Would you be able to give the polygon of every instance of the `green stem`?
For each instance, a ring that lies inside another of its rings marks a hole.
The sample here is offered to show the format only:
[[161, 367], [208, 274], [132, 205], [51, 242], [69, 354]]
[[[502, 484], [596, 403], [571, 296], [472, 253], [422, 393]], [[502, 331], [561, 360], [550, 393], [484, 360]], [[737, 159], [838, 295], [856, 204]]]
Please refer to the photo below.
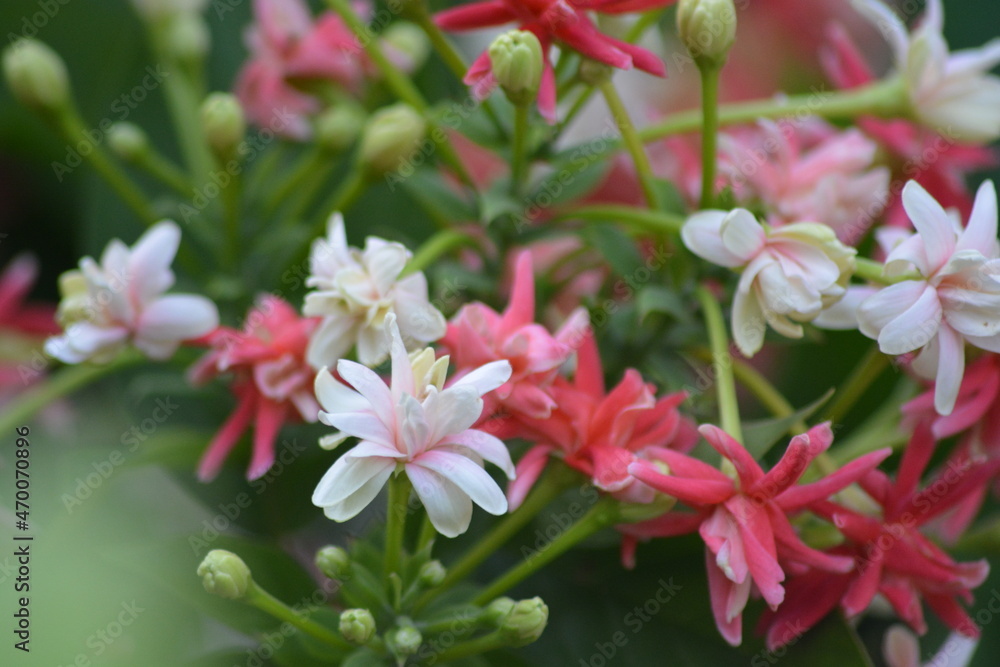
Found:
[[328, 628], [312, 620], [308, 616], [289, 607], [262, 588], [255, 582], [251, 580], [248, 586], [244, 601], [249, 604], [272, 616], [297, 628], [301, 631], [339, 650], [351, 651], [355, 648], [344, 639]]
[[449, 251], [474, 242], [473, 238], [466, 234], [451, 230], [442, 230], [437, 232], [429, 239], [419, 247], [401, 275], [401, 277], [424, 270], [440, 257]]
[[907, 273], [896, 276], [884, 276], [884, 264], [867, 258], [855, 258], [856, 266], [854, 273], [856, 277], [885, 285], [889, 285], [909, 280], [920, 280], [921, 276], [914, 272]]
[[152, 176], [166, 185], [185, 198], [190, 197], [194, 188], [187, 175], [176, 165], [151, 148], [135, 162], [135, 166], [142, 169]]
[[496, 650], [509, 646], [510, 640], [506, 639], [501, 632], [498, 631], [455, 645], [443, 650], [435, 656], [438, 663], [447, 664], [452, 661], [484, 653], [489, 651]]
[[82, 365], [66, 366], [52, 373], [43, 381], [22, 393], [12, 402], [6, 405], [0, 418], [0, 434], [5, 434], [18, 426], [22, 426], [39, 411], [54, 401], [67, 395], [99, 379], [143, 360], [142, 355], [131, 351], [122, 354], [112, 362], [102, 365]]
[[164, 37], [154, 30], [153, 41], [154, 47], [161, 61], [166, 63], [170, 71], [163, 81], [164, 94], [173, 125], [185, 163], [196, 185], [200, 187], [209, 181], [213, 163], [213, 159], [202, 129], [201, 121], [199, 116], [201, 100], [197, 83], [193, 81], [183, 67], [172, 58], [167, 47], [163, 45]]
[[863, 395], [870, 386], [882, 373], [889, 366], [889, 357], [880, 352], [878, 344], [873, 344], [845, 380], [836, 394], [832, 402], [823, 413], [821, 421], [827, 420], [837, 423], [848, 413], [850, 409]]
[[711, 352], [717, 371], [716, 386], [720, 412], [721, 428], [736, 440], [742, 443], [742, 433], [733, 371], [732, 356], [728, 348], [728, 339], [721, 307], [710, 291], [705, 286], [699, 286], [695, 292], [702, 309], [709, 335]]
[[601, 91], [610, 110], [632, 160], [648, 206], [652, 209], [657, 209], [657, 199], [654, 187], [654, 176], [641, 140], [610, 77], [602, 81], [598, 86]]
[[912, 398], [916, 390], [915, 384], [907, 378], [903, 379], [886, 399], [881, 402], [881, 407], [858, 427], [852, 430], [851, 436], [840, 441], [829, 452], [836, 468], [853, 459], [880, 448], [888, 446], [895, 449], [909, 441], [909, 435], [899, 428], [900, 412], [901, 405]]
[[419, 535], [418, 536], [416, 552], [421, 552], [437, 537], [437, 531], [430, 519], [429, 515], [425, 511]]
[[515, 110], [511, 173], [511, 194], [517, 197], [521, 196], [528, 173], [527, 144], [527, 139], [530, 127], [529, 122], [529, 105], [517, 104]]
[[[909, 103], [902, 79], [891, 79], [859, 88], [837, 92], [817, 91], [807, 94], [792, 96], [779, 100], [758, 100], [719, 106], [718, 123], [722, 126], [752, 122], [764, 118], [779, 118], [804, 114], [820, 116], [832, 120], [851, 120], [862, 115], [872, 115], [882, 117], [907, 117], [910, 112]], [[662, 122], [648, 126], [638, 133], [644, 142], [651, 142], [672, 135], [695, 131], [702, 127], [703, 117], [700, 108], [675, 114]]]
[[324, 164], [331, 159], [327, 150], [320, 146], [314, 146], [303, 155], [289, 173], [287, 177], [271, 190], [263, 205], [263, 211], [266, 216], [272, 215], [295, 193], [302, 187], [303, 183], [310, 179]]
[[241, 179], [240, 174], [233, 174], [229, 183], [224, 187], [222, 192], [226, 233], [227, 237], [227, 248], [225, 254], [230, 267], [235, 271], [239, 265], [241, 239], [240, 220], [240, 205]]
[[474, 598], [471, 602], [476, 605], [486, 605], [574, 546], [604, 528], [610, 526], [619, 521], [618, 502], [612, 498], [606, 497], [600, 500], [577, 522], [564, 531], [542, 549], [509, 570]]
[[418, 599], [414, 606], [414, 612], [419, 611], [438, 595], [463, 580], [483, 562], [532, 520], [540, 512], [565, 491], [571, 483], [569, 479], [576, 479], [576, 475], [561, 474], [562, 469], [551, 469], [539, 482], [520, 506], [509, 514], [488, 533], [480, 539], [453, 565], [448, 568], [447, 573], [441, 584]]
[[700, 68], [701, 75], [702, 105], [703, 123], [702, 128], [702, 184], [700, 208], [705, 209], [711, 208], [714, 200], [715, 177], [717, 164], [717, 147], [719, 111], [718, 106], [718, 95], [720, 67], [713, 65], [707, 65]]
[[653, 211], [622, 205], [600, 205], [577, 208], [569, 210], [556, 216], [555, 221], [574, 219], [621, 222], [631, 226], [642, 232], [658, 234], [679, 234], [686, 218], [665, 212]]
[[351, 169], [346, 178], [320, 206], [319, 216], [312, 224], [313, 230], [312, 237], [323, 235], [328, 218], [335, 212], [345, 212], [354, 204], [364, 191], [369, 181], [364, 169], [356, 167]]
[[384, 575], [387, 580], [391, 574], [400, 572], [400, 565], [403, 559], [403, 545], [411, 486], [409, 479], [404, 471], [400, 470], [390, 478], [388, 500], [386, 534], [386, 545], [384, 565]]
[[424, 2], [415, 2], [409, 4], [410, 11], [405, 15], [422, 29], [427, 36], [433, 48], [448, 68], [460, 81], [464, 79], [468, 67], [463, 58], [440, 28], [433, 20]]
[[[151, 204], [139, 188], [120, 167], [117, 162], [108, 155], [100, 144], [93, 144], [91, 151], [84, 156], [97, 172], [147, 227], [157, 223], [160, 218], [156, 213]], [[74, 144], [88, 131], [75, 108], [65, 108], [53, 120], [56, 128], [66, 141]]]

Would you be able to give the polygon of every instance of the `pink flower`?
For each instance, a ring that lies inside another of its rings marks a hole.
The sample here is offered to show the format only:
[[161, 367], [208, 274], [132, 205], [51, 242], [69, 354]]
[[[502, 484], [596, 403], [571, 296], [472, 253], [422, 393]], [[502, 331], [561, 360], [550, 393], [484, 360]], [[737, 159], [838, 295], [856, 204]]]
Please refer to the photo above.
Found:
[[680, 392], [656, 399], [654, 386], [644, 382], [637, 371], [629, 369], [620, 383], [606, 393], [598, 350], [592, 335], [588, 333], [579, 348], [576, 374], [572, 384], [559, 377], [547, 391], [557, 406], [548, 419], [522, 419], [509, 426], [510, 433], [536, 443], [517, 464], [517, 480], [508, 487], [508, 498], [513, 509], [520, 505], [544, 469], [550, 457], [561, 458], [562, 462], [590, 477], [594, 486], [626, 502], [647, 503], [655, 499], [653, 490], [640, 483], [628, 472], [632, 461], [643, 458], [649, 449], [670, 447], [687, 451], [696, 441], [692, 426], [677, 412], [677, 407], [687, 396]]
[[914, 180], [903, 189], [903, 204], [918, 232], [897, 245], [886, 258], [885, 273], [894, 277], [915, 270], [915, 278], [893, 284], [865, 300], [858, 309], [859, 328], [864, 335], [877, 340], [883, 353], [897, 355], [921, 350], [913, 361], [912, 368], [925, 378], [935, 377], [935, 407], [939, 414], [949, 415], [954, 407], [964, 374], [965, 342], [986, 350], [1000, 352], [1000, 245], [997, 240], [997, 202], [995, 187], [988, 180], [979, 188], [973, 212], [965, 230]]
[[800, 222], [766, 230], [748, 210], [738, 208], [731, 211], [707, 210], [695, 214], [686, 221], [681, 231], [684, 244], [699, 257], [728, 268], [743, 267], [733, 304], [732, 328], [734, 341], [745, 356], [752, 356], [763, 347], [766, 324], [789, 338], [801, 338], [804, 332], [801, 323], [811, 321], [845, 295], [847, 282], [853, 272], [855, 250], [840, 243], [830, 228], [819, 223]]
[[236, 92], [251, 121], [262, 127], [272, 127], [278, 113], [288, 122], [283, 133], [290, 138], [305, 140], [311, 136], [309, 118], [321, 109], [320, 101], [290, 84], [291, 79], [319, 79], [336, 83], [350, 90], [356, 89], [366, 75], [367, 59], [353, 34], [340, 18], [329, 12], [323, 13], [315, 23], [304, 0], [253, 0], [255, 22], [245, 37], [252, 56], [238, 75]]
[[919, 489], [920, 482], [934, 449], [934, 440], [927, 425], [922, 424], [905, 449], [895, 481], [875, 469], [860, 479], [860, 486], [882, 510], [878, 516], [850, 509], [825, 500], [812, 503], [810, 509], [833, 522], [847, 541], [829, 552], [835, 556], [854, 558], [855, 568], [841, 575], [812, 570], [794, 577], [787, 586], [788, 592], [785, 602], [776, 612], [768, 612], [761, 620], [761, 627], [767, 629], [768, 646], [773, 649], [789, 640], [780, 633], [791, 622], [807, 629], [820, 620], [839, 603], [848, 617], [856, 616], [868, 608], [876, 594], [880, 594], [892, 605], [899, 617], [921, 635], [927, 629], [920, 603], [921, 597], [949, 627], [971, 637], [978, 637], [979, 630], [958, 603], [958, 597], [971, 602], [971, 591], [986, 578], [989, 567], [985, 560], [972, 563], [957, 563], [919, 531], [921, 526], [948, 511], [985, 483], [997, 471], [1000, 462], [987, 465], [975, 461], [943, 470], [936, 480]]
[[394, 318], [391, 314], [386, 325], [392, 361], [392, 379], [389, 387], [371, 369], [343, 359], [337, 365], [338, 373], [353, 389], [337, 381], [325, 368], [318, 374], [314, 390], [321, 405], [320, 420], [340, 431], [322, 445], [336, 444], [351, 435], [361, 440], [334, 463], [316, 487], [311, 500], [330, 518], [341, 523], [355, 516], [373, 500], [390, 476], [400, 467], [405, 471], [437, 532], [452, 538], [468, 530], [473, 502], [492, 514], [499, 515], [507, 512], [507, 502], [498, 486], [482, 467], [484, 459], [500, 467], [509, 478], [515, 474], [506, 445], [494, 436], [471, 428], [483, 412], [483, 395], [506, 382], [512, 369], [507, 361], [494, 361], [474, 370], [444, 390], [417, 380]]
[[32, 354], [39, 354], [37, 350], [45, 336], [58, 333], [60, 329], [55, 320], [55, 308], [51, 306], [25, 303], [26, 298], [38, 275], [38, 264], [33, 255], [24, 254], [16, 257], [0, 272], [0, 403], [8, 396], [10, 391], [16, 392], [41, 375], [40, 370], [34, 364], [26, 365]]
[[66, 332], [48, 340], [45, 346], [47, 354], [71, 365], [85, 361], [108, 362], [130, 343], [151, 359], [164, 360], [172, 356], [181, 342], [203, 336], [218, 326], [218, 313], [214, 304], [203, 296], [179, 294], [163, 295], [174, 284], [174, 274], [169, 268], [179, 246], [181, 231], [173, 221], [164, 221], [152, 227], [130, 248], [116, 238], [107, 246], [99, 264], [88, 256], [80, 260], [80, 269], [64, 273], [59, 282], [63, 297], [57, 315]]
[[[971, 214], [973, 199], [965, 181], [969, 172], [996, 166], [997, 156], [991, 148], [959, 143], [954, 136], [945, 136], [906, 119], [883, 120], [872, 117], [857, 118], [857, 126], [879, 144], [880, 148], [891, 156], [891, 162], [899, 165], [897, 169], [906, 178], [918, 173], [922, 186], [945, 208], [957, 208], [964, 220]], [[852, 88], [872, 83], [875, 79], [864, 58], [845, 30], [838, 24], [829, 29], [829, 47], [823, 53], [822, 61], [828, 74], [840, 88]], [[910, 223], [902, 206], [899, 189], [892, 188], [886, 214], [888, 225], [909, 227]], [[876, 211], [866, 212], [874, 216]]]
[[[634, 66], [657, 76], [666, 76], [666, 71], [662, 62], [649, 51], [602, 34], [587, 13], [619, 14], [644, 11], [669, 5], [674, 0], [483, 0], [445, 10], [434, 16], [438, 25], [447, 30], [465, 30], [494, 27], [514, 22], [537, 36], [545, 54], [545, 64], [537, 102], [540, 113], [551, 123], [555, 122], [556, 102], [556, 81], [549, 54], [551, 46], [555, 43], [572, 48], [583, 56], [620, 69], [630, 69]], [[484, 99], [496, 85], [488, 53], [484, 51], [471, 65], [465, 79], [479, 99]]]
[[801, 486], [794, 485], [814, 458], [829, 447], [834, 436], [826, 422], [793, 439], [781, 460], [766, 474], [741, 444], [717, 427], [706, 425], [698, 430], [735, 470], [735, 479], [701, 461], [680, 453], [664, 449], [652, 451], [654, 461], [638, 461], [629, 466], [629, 472], [639, 480], [697, 510], [698, 514], [691, 520], [679, 523], [675, 513], [624, 529], [626, 533], [644, 537], [679, 534], [678, 530], [698, 528], [706, 546], [706, 560], [713, 613], [720, 633], [732, 645], [739, 645], [742, 637], [741, 616], [753, 584], [773, 610], [785, 600], [783, 560], [828, 571], [844, 572], [852, 566], [850, 559], [828, 555], [810, 548], [798, 536], [786, 517], [846, 487], [870, 471], [890, 454], [891, 450], [885, 449], [863, 456], [821, 480]]
[[531, 252], [525, 251], [518, 256], [511, 298], [507, 309], [501, 314], [480, 303], [465, 305], [449, 324], [441, 344], [447, 348], [458, 371], [458, 377], [486, 363], [505, 359], [511, 363], [512, 371], [510, 379], [495, 391], [487, 401], [486, 415], [502, 408], [504, 412], [536, 419], [547, 419], [556, 403], [544, 390], [554, 379], [560, 367], [571, 357], [589, 325], [586, 311], [580, 307], [574, 311], [563, 326], [553, 336], [535, 321], [535, 294]]
[[198, 476], [201, 481], [209, 481], [217, 475], [225, 459], [253, 421], [254, 427], [253, 453], [246, 477], [251, 480], [262, 477], [274, 462], [276, 437], [284, 423], [300, 419], [310, 423], [317, 420], [319, 407], [312, 393], [313, 371], [304, 359], [309, 337], [320, 321], [316, 318], [301, 318], [289, 304], [277, 297], [268, 295], [262, 297], [248, 314], [242, 331], [221, 327], [206, 338], [212, 348], [191, 370], [190, 377], [194, 382], [201, 383], [223, 374], [232, 374], [232, 389], [238, 400], [236, 408], [213, 439], [199, 463]]

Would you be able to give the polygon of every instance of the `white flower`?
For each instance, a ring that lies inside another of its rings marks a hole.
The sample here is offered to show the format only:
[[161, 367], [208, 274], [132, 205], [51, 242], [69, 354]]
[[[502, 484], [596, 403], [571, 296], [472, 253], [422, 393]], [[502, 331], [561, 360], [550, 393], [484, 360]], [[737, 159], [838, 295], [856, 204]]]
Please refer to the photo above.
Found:
[[749, 358], [763, 346], [765, 323], [783, 335], [793, 338], [802, 338], [803, 330], [799, 323], [812, 321], [825, 308], [834, 304], [844, 295], [846, 284], [853, 272], [855, 250], [838, 242], [832, 229], [819, 223], [801, 222], [766, 230], [748, 210], [738, 208], [731, 211], [707, 210], [691, 216], [683, 226], [681, 234], [685, 245], [697, 255], [713, 263], [730, 268], [743, 267], [733, 304], [732, 326], [734, 339], [741, 352]]
[[321, 316], [325, 318], [313, 335], [307, 354], [308, 362], [317, 369], [333, 363], [346, 355], [356, 342], [358, 361], [368, 366], [378, 365], [386, 358], [389, 348], [385, 331], [386, 315], [396, 314], [401, 335], [414, 348], [442, 338], [446, 329], [446, 322], [442, 314], [429, 303], [426, 278], [421, 271], [399, 278], [412, 254], [403, 245], [375, 237], [368, 237], [363, 251], [348, 246], [342, 216], [338, 213], [330, 218], [327, 238], [314, 242], [310, 259], [311, 273], [306, 284], [317, 289], [307, 295], [303, 311], [306, 316]]
[[942, 134], [970, 142], [988, 142], [1000, 137], [1000, 78], [988, 72], [1000, 62], [1000, 38], [992, 40], [983, 47], [950, 53], [943, 35], [943, 9], [941, 0], [928, 0], [926, 12], [919, 27], [910, 35], [897, 15], [880, 0], [853, 0], [857, 9], [873, 22], [886, 37], [893, 49], [897, 68], [904, 77], [913, 111], [921, 122]]
[[859, 328], [863, 334], [878, 341], [882, 353], [897, 355], [922, 350], [913, 362], [913, 369], [924, 377], [936, 378], [935, 407], [939, 414], [946, 415], [952, 411], [964, 373], [964, 342], [989, 351], [1000, 352], [1000, 247], [997, 240], [997, 200], [994, 184], [988, 181], [979, 188], [968, 226], [963, 230], [956, 219], [946, 211], [916, 181], [910, 181], [903, 190], [902, 203], [918, 233], [899, 242], [887, 257], [884, 274], [897, 277], [915, 269], [919, 276], [889, 286], [864, 301], [858, 309]]
[[335, 380], [325, 367], [316, 378], [316, 395], [321, 406], [320, 421], [340, 430], [323, 444], [327, 446], [353, 435], [361, 441], [337, 460], [320, 481], [311, 499], [331, 519], [343, 522], [355, 516], [371, 502], [399, 465], [403, 467], [438, 533], [454, 538], [469, 527], [473, 502], [492, 514], [499, 515], [508, 511], [504, 493], [483, 468], [483, 460], [496, 464], [510, 478], [514, 477], [513, 464], [505, 444], [492, 435], [470, 428], [480, 417], [484, 406], [481, 396], [506, 382], [512, 371], [508, 361], [491, 362], [466, 375], [445, 390], [414, 376], [414, 363], [407, 354], [392, 314], [387, 316], [386, 336], [390, 341], [392, 364], [391, 387], [366, 366], [346, 360], [338, 361], [337, 372], [353, 389]]
[[129, 342], [152, 359], [162, 360], [171, 357], [181, 342], [207, 334], [218, 326], [219, 318], [215, 305], [205, 297], [185, 294], [163, 295], [175, 282], [170, 266], [179, 246], [181, 231], [173, 221], [164, 221], [152, 227], [130, 248], [117, 239], [110, 242], [101, 257], [100, 265], [89, 256], [80, 260], [80, 269], [68, 272], [61, 277], [60, 286], [64, 296], [59, 308], [59, 318], [66, 330], [63, 335], [50, 338], [44, 347], [48, 354], [66, 363], [79, 363], [85, 361], [107, 362], [114, 358]]

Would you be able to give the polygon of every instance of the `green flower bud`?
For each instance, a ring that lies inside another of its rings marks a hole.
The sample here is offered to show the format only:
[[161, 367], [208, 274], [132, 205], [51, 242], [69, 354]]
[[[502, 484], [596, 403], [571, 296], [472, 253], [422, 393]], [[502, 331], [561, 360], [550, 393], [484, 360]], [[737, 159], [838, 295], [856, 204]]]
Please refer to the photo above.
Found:
[[515, 605], [515, 601], [508, 597], [500, 597], [491, 602], [486, 608], [482, 617], [483, 622], [489, 626], [499, 628], [510, 614]]
[[420, 68], [426, 60], [430, 52], [430, 45], [425, 32], [415, 24], [404, 21], [398, 21], [390, 25], [382, 34], [382, 39], [387, 51], [401, 60], [400, 65], [404, 71], [412, 72]]
[[433, 560], [424, 564], [420, 569], [418, 574], [418, 578], [421, 584], [427, 587], [434, 587], [440, 584], [444, 579], [447, 573], [446, 569], [439, 560]]
[[53, 111], [66, 107], [70, 100], [70, 95], [68, 75], [63, 61], [58, 54], [46, 45], [34, 39], [22, 38], [8, 46], [3, 55], [3, 70], [9, 87], [20, 103], [36, 111]]
[[342, 636], [349, 642], [359, 645], [367, 644], [375, 634], [376, 630], [375, 619], [368, 609], [347, 609], [340, 615], [339, 630]]
[[246, 131], [246, 121], [243, 109], [238, 100], [230, 93], [212, 93], [202, 103], [200, 112], [202, 125], [205, 136], [214, 154], [223, 162], [227, 161], [234, 155], [237, 148], [244, 138]]
[[349, 574], [350, 568], [350, 557], [345, 549], [335, 546], [327, 546], [320, 549], [315, 556], [315, 563], [318, 569], [326, 576], [331, 579], [344, 579]]
[[149, 142], [146, 133], [137, 125], [127, 122], [117, 122], [108, 130], [107, 138], [109, 147], [114, 153], [127, 162], [135, 162], [148, 153], [149, 149]]
[[722, 67], [735, 40], [737, 21], [733, 0], [680, 0], [677, 11], [677, 22], [678, 32], [689, 52], [699, 66]]
[[61, 274], [58, 281], [61, 299], [57, 309], [56, 320], [64, 329], [75, 323], [88, 320], [94, 314], [86, 278], [80, 270], [72, 269]]
[[412, 655], [418, 651], [423, 640], [421, 633], [416, 628], [411, 625], [405, 625], [395, 630], [391, 638], [391, 643], [395, 650], [398, 656], [403, 657]]
[[612, 67], [604, 63], [586, 58], [581, 61], [578, 71], [578, 78], [584, 83], [591, 86], [598, 86], [609, 78], [612, 73]]
[[250, 570], [240, 557], [228, 551], [216, 549], [209, 552], [197, 569], [197, 574], [202, 577], [204, 588], [210, 593], [228, 599], [239, 599], [245, 596], [248, 588], [252, 581]]
[[366, 116], [364, 110], [356, 104], [345, 102], [329, 109], [320, 115], [315, 122], [316, 138], [320, 145], [334, 152], [341, 152], [349, 147], [355, 141], [365, 125]]
[[538, 38], [530, 31], [518, 30], [511, 30], [497, 37], [490, 46], [488, 50], [493, 75], [512, 103], [518, 105], [526, 105], [532, 103], [536, 97], [540, 86], [544, 63], [544, 55]]
[[164, 26], [164, 38], [167, 51], [175, 57], [179, 62], [190, 65], [200, 63], [208, 53], [211, 41], [210, 32], [205, 20], [196, 13], [188, 12], [181, 12], [171, 16]]
[[522, 646], [534, 642], [539, 638], [546, 627], [549, 613], [548, 608], [539, 596], [531, 599], [517, 601], [500, 626], [500, 632], [515, 646]]
[[415, 153], [427, 130], [427, 124], [423, 117], [410, 106], [403, 104], [397, 104], [381, 109], [371, 116], [362, 135], [359, 153], [361, 164], [374, 175], [383, 175], [396, 169]]

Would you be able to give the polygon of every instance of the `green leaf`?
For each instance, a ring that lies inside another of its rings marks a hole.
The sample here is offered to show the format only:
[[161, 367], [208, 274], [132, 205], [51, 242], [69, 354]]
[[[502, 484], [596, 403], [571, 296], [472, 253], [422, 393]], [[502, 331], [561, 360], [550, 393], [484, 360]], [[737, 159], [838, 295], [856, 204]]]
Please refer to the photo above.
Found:
[[612, 269], [617, 275], [624, 276], [632, 274], [643, 261], [635, 244], [629, 236], [615, 226], [602, 224], [594, 224], [585, 228], [583, 235], [595, 249], [602, 253], [609, 263]]
[[367, 648], [361, 648], [349, 656], [342, 664], [342, 667], [383, 667], [388, 664], [387, 659], [379, 657], [375, 652]]
[[506, 178], [495, 181], [492, 187], [480, 196], [480, 213], [479, 218], [484, 224], [489, 225], [504, 215], [518, 216], [522, 214], [524, 207], [523, 203], [509, 194], [509, 182]]
[[446, 222], [457, 220], [473, 220], [477, 217], [474, 205], [459, 195], [444, 179], [438, 170], [429, 168], [420, 168], [402, 182], [402, 187], [408, 195], [418, 201], [435, 220]]
[[528, 198], [529, 207], [547, 208], [574, 201], [589, 193], [604, 179], [610, 167], [610, 161], [594, 161], [572, 156], [567, 159], [552, 162], [552, 170], [536, 184]]
[[795, 422], [808, 419], [812, 415], [833, 395], [835, 389], [831, 388], [817, 400], [786, 417], [765, 419], [748, 422], [743, 425], [744, 444], [756, 460], [765, 456], [772, 446], [781, 439]]
[[[846, 665], [861, 667], [873, 667], [874, 663], [856, 633], [839, 613], [832, 613], [807, 632], [791, 642], [788, 646], [773, 653], [763, 653], [763, 657], [767, 664], [772, 664], [768, 659], [781, 658], [781, 663], [790, 667], [800, 666], [809, 667], [839, 667]], [[796, 628], [791, 629], [794, 634]]]
[[661, 211], [682, 215], [686, 215], [688, 212], [686, 203], [681, 193], [673, 182], [658, 178], [655, 178], [652, 183], [657, 199], [658, 206]]
[[689, 309], [677, 292], [659, 285], [651, 285], [641, 290], [637, 297], [637, 306], [640, 322], [644, 321], [650, 313], [661, 313], [669, 315], [678, 320], [690, 320]]

